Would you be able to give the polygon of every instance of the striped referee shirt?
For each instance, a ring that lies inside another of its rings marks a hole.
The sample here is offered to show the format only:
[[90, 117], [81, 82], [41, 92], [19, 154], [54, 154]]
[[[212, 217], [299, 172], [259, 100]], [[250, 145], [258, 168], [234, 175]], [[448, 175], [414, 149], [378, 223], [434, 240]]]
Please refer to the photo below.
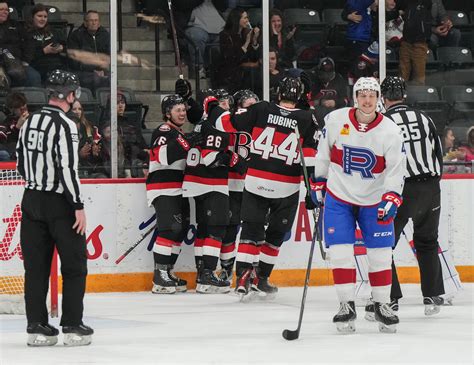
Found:
[[78, 175], [78, 133], [76, 124], [66, 116], [62, 109], [49, 105], [44, 107], [38, 112], [31, 114], [21, 129], [17, 146], [17, 169], [25, 181], [25, 189], [54, 192], [64, 194], [69, 203], [77, 210], [84, 208], [80, 193], [80, 183]]
[[407, 170], [408, 174], [407, 178], [426, 177], [430, 176], [435, 177], [441, 177], [443, 157], [441, 142], [437, 134], [435, 125], [431, 119], [424, 113], [408, 106], [402, 103], [391, 106], [386, 112], [385, 115], [392, 119], [401, 129], [407, 157]]

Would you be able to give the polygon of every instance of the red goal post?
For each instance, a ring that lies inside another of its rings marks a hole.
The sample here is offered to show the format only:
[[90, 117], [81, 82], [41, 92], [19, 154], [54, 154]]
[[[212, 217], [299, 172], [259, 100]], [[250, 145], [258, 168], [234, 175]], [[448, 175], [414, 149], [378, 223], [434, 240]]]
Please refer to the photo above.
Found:
[[[23, 258], [20, 245], [21, 209], [21, 201], [23, 194], [23, 188], [24, 182], [17, 171], [15, 162], [0, 162], [0, 235], [1, 239], [0, 248], [0, 314], [22, 314], [25, 312], [24, 295], [24, 277]], [[58, 317], [58, 270], [57, 255], [56, 250], [53, 256], [50, 279], [50, 288], [48, 298], [48, 306], [50, 310], [51, 317]]]

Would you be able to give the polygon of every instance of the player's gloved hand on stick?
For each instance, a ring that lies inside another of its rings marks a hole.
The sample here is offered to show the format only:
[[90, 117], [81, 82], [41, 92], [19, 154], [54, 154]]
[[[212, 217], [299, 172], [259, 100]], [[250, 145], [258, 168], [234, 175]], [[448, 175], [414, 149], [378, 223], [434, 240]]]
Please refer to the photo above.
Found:
[[326, 191], [326, 185], [327, 179], [320, 177], [316, 178], [312, 175], [309, 180], [310, 186], [310, 190], [305, 199], [305, 205], [307, 210], [312, 210], [318, 207], [322, 207], [324, 204], [324, 199]]
[[193, 131], [194, 132], [187, 133], [185, 134], [185, 138], [188, 143], [189, 143], [190, 147], [193, 147], [202, 145], [204, 141], [204, 137], [201, 133]]
[[381, 201], [378, 205], [377, 210], [377, 222], [380, 224], [390, 224], [394, 219], [396, 215], [398, 209], [401, 205], [403, 201], [402, 197], [398, 194], [394, 192], [388, 192], [383, 195]]
[[186, 101], [187, 101], [192, 94], [192, 88], [191, 84], [188, 80], [184, 79], [177, 79], [175, 83], [175, 93], [179, 95]]

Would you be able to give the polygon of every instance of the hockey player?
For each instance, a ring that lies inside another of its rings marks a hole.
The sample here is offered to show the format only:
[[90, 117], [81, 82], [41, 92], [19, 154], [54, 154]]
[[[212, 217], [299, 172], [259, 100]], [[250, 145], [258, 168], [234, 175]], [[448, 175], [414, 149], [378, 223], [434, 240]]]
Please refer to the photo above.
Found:
[[[413, 221], [414, 229], [413, 239], [420, 271], [421, 285], [426, 316], [438, 313], [443, 302], [444, 291], [442, 270], [438, 252], [438, 230], [440, 215], [440, 181], [442, 169], [443, 155], [440, 139], [437, 134], [435, 125], [425, 113], [408, 106], [404, 103], [406, 96], [406, 86], [403, 78], [390, 76], [385, 79], [381, 86], [382, 95], [386, 109], [385, 115], [389, 117], [401, 128], [403, 139], [407, 153], [407, 174], [403, 191], [404, 203], [400, 209], [394, 222], [395, 226], [395, 245], [410, 217]], [[394, 305], [398, 310], [398, 301], [402, 296], [401, 290], [394, 262], [392, 260], [392, 282], [391, 297]]]
[[181, 129], [186, 121], [186, 106], [184, 100], [178, 95], [169, 95], [164, 98], [161, 105], [164, 122], [153, 132], [150, 153], [149, 173], [146, 183], [148, 205], [154, 206], [156, 212], [158, 233], [153, 251], [155, 266], [154, 272], [152, 293], [159, 294], [163, 293], [170, 294], [187, 290], [186, 281], [175, 276], [172, 271], [181, 249], [181, 244], [189, 227], [189, 204], [188, 199], [182, 197], [182, 188], [186, 158], [189, 150], [202, 142], [202, 135], [194, 132], [185, 135]]
[[354, 299], [356, 275], [354, 255], [355, 231], [357, 221], [366, 245], [369, 265], [369, 277], [375, 309], [375, 318], [379, 323], [379, 329], [383, 332], [395, 332], [399, 320], [389, 306], [390, 298], [392, 248], [394, 244], [394, 231], [393, 220], [402, 201], [401, 195], [406, 162], [400, 129], [389, 119], [375, 111], [380, 97], [380, 86], [375, 78], [360, 78], [353, 87], [354, 108], [343, 108], [332, 112], [325, 117], [325, 125], [319, 143], [313, 182], [315, 203], [323, 204], [321, 192], [328, 191], [324, 200], [324, 237], [328, 250], [337, 294], [340, 302], [339, 312], [334, 316], [333, 321], [341, 332], [354, 332], [356, 315]]
[[[269, 277], [272, 271], [285, 235], [291, 229], [298, 207], [301, 176], [300, 158], [305, 158], [307, 166], [314, 166], [317, 125], [316, 120], [312, 112], [294, 108], [303, 93], [303, 83], [298, 79], [287, 77], [282, 80], [278, 88], [278, 104], [261, 102], [251, 106], [244, 112], [235, 114], [233, 120], [237, 130], [250, 130], [253, 141], [249, 166], [245, 180], [245, 188], [243, 193], [241, 210], [242, 228], [236, 261], [237, 284], [236, 292], [244, 296], [251, 290], [266, 295], [275, 294], [278, 288], [269, 283]], [[299, 142], [303, 145], [304, 157], [299, 155]]]
[[[230, 282], [217, 276], [215, 272], [220, 254], [223, 240], [229, 221], [229, 200], [228, 171], [229, 167], [235, 168], [239, 173], [243, 173], [246, 167], [245, 162], [235, 153], [228, 149], [229, 143], [229, 135], [215, 128], [206, 120], [196, 128], [207, 128], [201, 131], [205, 136], [203, 144], [190, 150], [187, 157], [185, 174], [183, 186], [183, 196], [188, 197], [193, 197], [196, 204], [197, 235], [195, 243], [195, 254], [197, 270], [197, 284], [196, 291], [203, 294], [212, 293], [227, 293], [230, 289]], [[216, 106], [219, 102], [215, 96], [208, 96], [204, 102], [204, 111], [206, 116], [211, 113], [211, 106]]]

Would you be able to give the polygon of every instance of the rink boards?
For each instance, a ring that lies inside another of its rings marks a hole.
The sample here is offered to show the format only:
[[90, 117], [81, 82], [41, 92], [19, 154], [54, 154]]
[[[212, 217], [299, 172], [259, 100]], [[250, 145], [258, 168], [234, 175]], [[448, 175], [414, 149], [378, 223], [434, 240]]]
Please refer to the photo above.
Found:
[[[147, 207], [144, 180], [84, 180], [82, 189], [87, 217], [87, 238], [89, 263], [88, 292], [117, 291], [141, 291], [150, 289], [153, 267], [153, 263], [151, 250], [154, 240], [153, 234], [148, 235], [120, 264], [115, 264], [115, 260], [120, 256], [156, 223], [153, 209]], [[439, 233], [441, 248], [448, 248], [463, 282], [474, 282], [474, 175], [450, 175], [442, 180], [442, 203]], [[312, 215], [304, 208], [303, 197], [304, 187], [302, 186], [300, 204], [293, 228], [282, 248], [271, 280], [281, 286], [294, 286], [303, 284], [311, 240], [313, 224]], [[20, 185], [0, 186], [0, 234], [2, 241], [0, 248], [0, 258], [1, 276], [17, 274], [21, 275], [23, 271], [23, 263], [17, 249], [19, 242], [19, 226], [12, 227], [11, 217], [14, 211], [19, 209], [23, 189]], [[415, 258], [403, 234], [395, 252], [401, 281], [406, 283], [419, 281]], [[183, 246], [183, 251], [177, 263], [177, 271], [182, 272], [184, 277], [194, 282], [195, 270], [192, 245], [196, 226], [192, 225]], [[328, 265], [322, 258], [318, 247], [316, 247], [311, 278], [311, 285], [327, 285], [332, 283], [332, 276]], [[11, 238], [5, 234], [7, 228], [16, 230]]]

